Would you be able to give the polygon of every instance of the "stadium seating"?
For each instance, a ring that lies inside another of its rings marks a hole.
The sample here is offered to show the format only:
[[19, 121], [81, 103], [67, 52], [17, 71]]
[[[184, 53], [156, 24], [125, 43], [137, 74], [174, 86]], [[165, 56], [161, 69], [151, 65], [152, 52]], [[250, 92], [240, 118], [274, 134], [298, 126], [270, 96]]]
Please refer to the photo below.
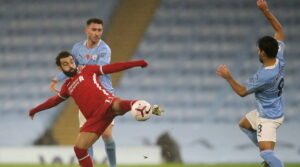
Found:
[[[215, 74], [216, 67], [221, 64], [227, 64], [239, 81], [243, 82], [256, 71], [259, 65], [256, 48], [256, 40], [263, 35], [272, 35], [272, 29], [264, 17], [258, 10], [254, 0], [245, 0], [241, 1], [233, 0], [161, 0], [160, 6], [157, 10], [133, 59], [146, 59], [151, 64], [145, 69], [133, 69], [126, 72], [116, 90], [116, 94], [121, 97], [131, 99], [144, 99], [162, 106], [167, 111], [163, 118], [154, 117], [145, 123], [136, 122], [128, 115], [116, 119], [115, 135], [117, 145], [146, 145], [153, 144], [162, 131], [171, 131], [182, 148], [184, 161], [191, 162], [199, 162], [199, 155], [209, 163], [216, 162], [214, 149], [204, 148], [205, 143], [205, 139], [209, 140], [217, 150], [228, 144], [231, 149], [235, 149], [236, 144], [249, 143], [236, 127], [232, 126], [247, 112], [255, 108], [254, 96], [248, 97], [242, 99], [233, 93], [229, 86]], [[6, 0], [1, 3], [0, 10], [1, 25], [0, 34], [0, 49], [1, 53], [0, 70], [0, 145], [29, 145], [49, 127], [58, 112], [57, 110], [42, 113], [35, 121], [30, 121], [27, 116], [28, 109], [52, 95], [48, 88], [50, 78], [57, 73], [53, 60], [56, 53], [63, 49], [69, 50], [74, 42], [82, 40], [85, 36], [82, 32], [84, 20], [92, 16], [101, 16], [107, 23], [118, 1], [92, 0], [88, 2], [78, 0], [72, 1], [46, 0], [42, 1], [30, 0], [25, 1], [15, 0]], [[300, 61], [297, 57], [300, 52], [300, 40], [299, 29], [300, 19], [300, 0], [290, 0], [286, 1], [272, 0], [269, 5], [271, 9], [284, 26], [286, 34], [286, 51], [285, 56], [287, 61], [285, 82], [286, 122], [291, 123], [299, 122], [300, 115], [298, 111], [300, 98], [299, 92], [300, 88], [298, 82], [300, 78], [298, 71]], [[219, 139], [224, 137], [216, 123], [225, 124], [225, 132], [238, 137], [235, 141], [226, 137], [225, 143]], [[299, 135], [290, 138], [297, 142]], [[204, 143], [195, 146], [193, 142]], [[202, 127], [199, 122], [206, 124]], [[297, 124], [291, 127], [300, 127]], [[221, 156], [227, 153], [221, 152]]]
[[[179, 143], [184, 161], [190, 163], [242, 162], [260, 162], [260, 159], [247, 159], [251, 154], [255, 155], [257, 151], [240, 131], [237, 125], [238, 121], [249, 111], [255, 108], [255, 100], [253, 96], [242, 98], [234, 94], [229, 85], [214, 73], [218, 65], [225, 64], [229, 66], [237, 80], [244, 83], [248, 77], [255, 73], [259, 66], [256, 45], [256, 40], [263, 35], [273, 35], [273, 30], [265, 18], [257, 8], [255, 1], [251, 0], [238, 1], [234, 0], [162, 0], [146, 32], [138, 50], [135, 54], [134, 59], [145, 59], [149, 61], [149, 66], [145, 69], [132, 69], [125, 73], [116, 90], [116, 94], [121, 97], [143, 99], [162, 106], [167, 111], [162, 118], [152, 117], [148, 123], [133, 122], [130, 116], [118, 118], [114, 132], [115, 137], [123, 139], [117, 143], [121, 145], [150, 145], [155, 143], [159, 135], [166, 131], [170, 132]], [[270, 8], [282, 23], [286, 33], [286, 49], [285, 56], [287, 63], [286, 67], [285, 90], [284, 94], [286, 115], [284, 125], [278, 130], [278, 151], [283, 160], [293, 162], [298, 158], [290, 159], [296, 153], [298, 149], [296, 140], [289, 142], [296, 147], [291, 148], [289, 153], [281, 154], [285, 149], [283, 145], [289, 138], [300, 139], [297, 130], [292, 130], [294, 126], [299, 126], [300, 113], [298, 112], [299, 106], [299, 84], [300, 76], [297, 70], [300, 64], [298, 56], [300, 52], [299, 41], [300, 37], [299, 33], [300, 15], [299, 11], [300, 1], [296, 0], [283, 1], [277, 0], [268, 1]], [[242, 144], [249, 144], [249, 148], [240, 152], [236, 149]], [[252, 149], [252, 153], [246, 155], [244, 151]], [[216, 150], [220, 149], [227, 150], [224, 154]], [[230, 160], [229, 156], [234, 155], [234, 160]]]
[[[161, 105], [172, 114], [165, 114], [168, 118], [176, 120], [176, 117], [186, 117], [196, 121], [234, 121], [239, 119], [247, 112], [255, 108], [254, 97], [247, 97], [242, 99], [233, 93], [229, 86], [215, 74], [216, 67], [221, 64], [227, 64], [239, 81], [245, 82], [248, 77], [255, 73], [259, 65], [257, 57], [256, 40], [263, 35], [273, 35], [273, 31], [270, 25], [257, 8], [255, 2], [248, 0], [243, 1], [227, 0], [212, 1], [208, 0], [188, 0], [184, 1], [178, 0], [162, 0], [161, 4], [147, 30], [134, 58], [137, 59], [144, 58], [150, 62], [149, 68], [142, 70], [132, 70], [126, 73], [117, 89], [117, 94], [122, 97], [131, 97], [142, 98]], [[297, 0], [282, 3], [282, 1], [275, 0], [269, 3], [271, 9], [285, 27], [287, 46], [285, 56], [287, 61], [285, 86], [286, 120], [298, 122], [300, 113], [296, 112], [299, 106], [297, 102], [298, 98], [296, 93], [299, 88], [297, 82], [300, 78], [296, 70], [300, 62], [297, 56], [299, 52], [299, 35], [298, 31], [300, 16], [298, 8], [299, 4]]]

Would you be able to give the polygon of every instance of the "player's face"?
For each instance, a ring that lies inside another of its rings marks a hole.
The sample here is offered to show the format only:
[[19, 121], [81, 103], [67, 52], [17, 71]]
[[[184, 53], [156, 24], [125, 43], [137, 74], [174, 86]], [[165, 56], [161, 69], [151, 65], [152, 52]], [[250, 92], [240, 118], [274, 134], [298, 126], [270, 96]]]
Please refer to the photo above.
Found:
[[69, 56], [65, 58], [61, 58], [60, 60], [61, 64], [60, 68], [63, 72], [63, 73], [69, 77], [75, 76], [77, 74], [77, 70], [75, 62], [72, 56]]
[[258, 47], [257, 50], [258, 48], [258, 54], [259, 60], [262, 64], [263, 62], [263, 53]]
[[102, 24], [92, 23], [91, 24], [87, 26], [85, 30], [87, 37], [88, 40], [94, 43], [98, 43], [101, 38], [103, 31], [103, 26]]

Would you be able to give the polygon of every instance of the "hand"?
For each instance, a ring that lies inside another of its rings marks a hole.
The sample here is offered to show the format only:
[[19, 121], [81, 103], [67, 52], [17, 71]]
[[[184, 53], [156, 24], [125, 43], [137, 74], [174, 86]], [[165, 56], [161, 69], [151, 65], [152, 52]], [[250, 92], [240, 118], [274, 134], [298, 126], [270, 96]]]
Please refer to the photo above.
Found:
[[57, 89], [56, 88], [58, 84], [58, 80], [55, 78], [54, 77], [51, 81], [49, 88], [52, 92], [60, 93], [58, 92], [61, 92]]
[[141, 67], [144, 68], [148, 66], [148, 64], [145, 60], [141, 60], [142, 62]]
[[268, 6], [266, 1], [264, 0], [257, 0], [257, 5], [259, 8], [259, 9], [263, 11], [268, 10]]
[[231, 75], [230, 71], [226, 65], [220, 65], [217, 69], [216, 73], [220, 76], [224, 78], [225, 79], [227, 79], [231, 77]]
[[34, 118], [35, 113], [31, 110], [29, 112], [29, 116], [31, 119], [32, 121]]

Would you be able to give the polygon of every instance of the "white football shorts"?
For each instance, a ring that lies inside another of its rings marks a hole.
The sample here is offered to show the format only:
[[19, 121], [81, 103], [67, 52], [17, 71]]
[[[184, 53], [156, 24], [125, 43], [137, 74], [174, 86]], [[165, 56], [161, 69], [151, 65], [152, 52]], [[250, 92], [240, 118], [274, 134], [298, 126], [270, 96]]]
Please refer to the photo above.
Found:
[[284, 119], [284, 117], [283, 117], [276, 119], [268, 119], [259, 117], [259, 112], [255, 109], [246, 114], [246, 117], [250, 123], [253, 129], [257, 131], [257, 138], [258, 142], [263, 141], [271, 141], [276, 142], [276, 134], [277, 128], [279, 128], [282, 123]]

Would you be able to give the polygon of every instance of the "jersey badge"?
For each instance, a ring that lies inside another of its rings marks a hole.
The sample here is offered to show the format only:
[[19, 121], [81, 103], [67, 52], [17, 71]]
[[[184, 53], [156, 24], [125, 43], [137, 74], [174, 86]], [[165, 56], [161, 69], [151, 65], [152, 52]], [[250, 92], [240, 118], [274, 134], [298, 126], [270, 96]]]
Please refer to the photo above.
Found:
[[92, 57], [93, 60], [97, 60], [98, 55], [96, 54], [95, 53]]
[[88, 61], [91, 57], [89, 54], [86, 54], [86, 58]]
[[100, 57], [105, 57], [106, 53], [100, 53]]

